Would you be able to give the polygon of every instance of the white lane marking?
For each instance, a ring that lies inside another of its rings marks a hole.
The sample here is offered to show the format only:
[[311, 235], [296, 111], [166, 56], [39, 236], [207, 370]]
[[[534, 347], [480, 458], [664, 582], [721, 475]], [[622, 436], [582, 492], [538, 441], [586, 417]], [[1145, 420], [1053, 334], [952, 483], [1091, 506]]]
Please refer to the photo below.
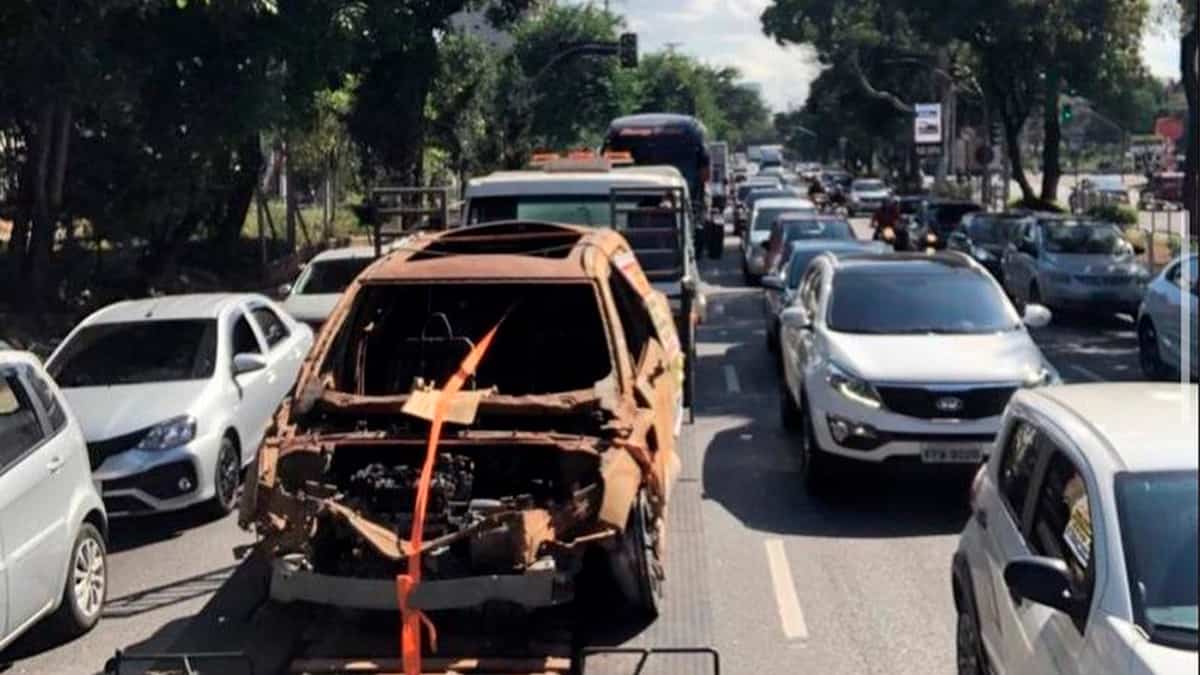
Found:
[[731, 394], [737, 394], [741, 392], [740, 383], [738, 379], [737, 373], [733, 365], [727, 363], [723, 369], [727, 392]]
[[788, 640], [807, 640], [808, 632], [805, 620], [798, 599], [784, 548], [783, 540], [778, 539], [769, 539], [764, 542], [774, 592], [779, 610], [783, 633]]
[[1088, 368], [1081, 366], [1072, 364], [1070, 367], [1085, 378], [1094, 382], [1102, 382], [1106, 378], [1104, 378]]

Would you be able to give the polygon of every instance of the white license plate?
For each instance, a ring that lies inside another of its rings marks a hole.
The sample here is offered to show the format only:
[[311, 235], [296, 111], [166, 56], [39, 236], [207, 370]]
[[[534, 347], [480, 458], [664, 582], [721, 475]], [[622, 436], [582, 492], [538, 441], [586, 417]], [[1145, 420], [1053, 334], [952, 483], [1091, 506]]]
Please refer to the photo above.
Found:
[[983, 452], [981, 448], [975, 447], [947, 446], [924, 446], [921, 452], [922, 463], [980, 463], [983, 458]]

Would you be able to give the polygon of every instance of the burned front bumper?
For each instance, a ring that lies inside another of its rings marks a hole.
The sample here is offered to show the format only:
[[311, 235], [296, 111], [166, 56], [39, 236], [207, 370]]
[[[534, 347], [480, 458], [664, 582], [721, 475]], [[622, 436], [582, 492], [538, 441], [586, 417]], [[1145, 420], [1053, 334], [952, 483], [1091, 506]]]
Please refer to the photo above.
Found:
[[[446, 579], [425, 580], [413, 587], [409, 600], [410, 608], [426, 611], [461, 609], [481, 606], [490, 602], [505, 602], [531, 609], [548, 607], [569, 602], [574, 598], [573, 576], [558, 569], [553, 558], [545, 557], [535, 562], [519, 574], [496, 574]], [[399, 610], [396, 579], [346, 577], [318, 573], [308, 569], [302, 556], [285, 556], [274, 559], [270, 585], [270, 595], [273, 600], [283, 603], [302, 601], [351, 609], [393, 611]]]

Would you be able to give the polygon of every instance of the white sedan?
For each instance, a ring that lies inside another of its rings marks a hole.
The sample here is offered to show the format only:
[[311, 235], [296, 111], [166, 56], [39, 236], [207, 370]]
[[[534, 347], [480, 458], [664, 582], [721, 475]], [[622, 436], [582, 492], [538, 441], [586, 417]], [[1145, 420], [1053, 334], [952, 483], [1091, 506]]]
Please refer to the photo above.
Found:
[[957, 672], [963, 675], [1042, 673], [1068, 675], [1123, 673], [1135, 675], [1179, 675], [1197, 672], [1198, 623], [1197, 618], [1197, 475], [1197, 387], [1175, 384], [1111, 383], [1064, 386], [1018, 392], [1010, 403], [992, 460], [979, 471], [971, 491], [971, 514], [952, 560], [952, 593], [957, 613]]
[[[1196, 254], [1184, 259], [1177, 259], [1166, 267], [1148, 286], [1139, 309], [1137, 322], [1141, 368], [1148, 379], [1157, 380], [1174, 375], [1185, 369], [1183, 344], [1186, 334], [1188, 363], [1186, 367], [1192, 378], [1200, 377], [1200, 356], [1198, 352], [1197, 319], [1200, 300], [1198, 289], [1200, 271]], [[1183, 319], [1185, 313], [1188, 318], [1185, 326]]]
[[802, 430], [800, 466], [810, 490], [828, 489], [834, 460], [879, 463], [891, 460], [909, 460], [932, 464], [980, 462], [990, 447], [1011, 394], [1020, 388], [1055, 383], [1059, 378], [1028, 334], [1025, 324], [1039, 327], [1049, 321], [1049, 311], [1035, 305], [1027, 306], [1024, 324], [996, 282], [979, 264], [959, 253], [865, 255], [841, 257], [823, 253], [810, 264], [791, 305], [781, 313], [781, 355], [784, 377], [781, 406], [784, 426]]
[[283, 308], [294, 318], [307, 324], [317, 331], [333, 309], [347, 287], [375, 258], [374, 247], [346, 247], [322, 252], [309, 261], [302, 269], [295, 282], [284, 286], [280, 291], [284, 297]]
[[95, 480], [100, 481], [104, 501], [110, 516], [174, 510], [202, 502], [217, 515], [229, 512], [235, 505], [242, 469], [252, 462], [277, 407], [292, 387], [313, 340], [312, 329], [288, 316], [267, 298], [252, 294], [197, 294], [119, 302], [89, 316], [69, 334], [48, 361], [48, 367], [83, 427]]

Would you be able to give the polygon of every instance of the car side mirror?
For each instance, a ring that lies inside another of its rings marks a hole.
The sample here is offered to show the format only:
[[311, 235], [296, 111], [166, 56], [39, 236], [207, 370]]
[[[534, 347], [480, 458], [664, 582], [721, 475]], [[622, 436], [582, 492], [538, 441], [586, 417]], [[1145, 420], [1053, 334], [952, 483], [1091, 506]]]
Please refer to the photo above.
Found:
[[1075, 619], [1080, 619], [1087, 610], [1086, 605], [1072, 593], [1069, 571], [1065, 562], [1060, 559], [1040, 556], [1022, 556], [1014, 559], [1005, 566], [1004, 573], [1005, 582], [1012, 593], [1019, 597], [1063, 612]]
[[240, 353], [233, 356], [232, 369], [235, 377], [240, 375], [265, 369], [267, 365], [266, 359], [260, 354]]
[[788, 307], [781, 312], [780, 319], [782, 325], [792, 329], [802, 330], [811, 328], [812, 322], [811, 318], [806, 310], [800, 307]]
[[293, 285], [290, 283], [285, 283], [280, 285], [277, 289], [278, 297], [284, 298], [290, 295], [293, 289]]
[[784, 279], [777, 275], [773, 274], [767, 274], [762, 277], [761, 281], [761, 285], [765, 288], [772, 290], [783, 290], [785, 285], [784, 283]]
[[1027, 327], [1034, 328], [1042, 328], [1048, 325], [1052, 319], [1052, 311], [1046, 307], [1039, 304], [1027, 304], [1024, 309], [1022, 318], [1023, 322]]

